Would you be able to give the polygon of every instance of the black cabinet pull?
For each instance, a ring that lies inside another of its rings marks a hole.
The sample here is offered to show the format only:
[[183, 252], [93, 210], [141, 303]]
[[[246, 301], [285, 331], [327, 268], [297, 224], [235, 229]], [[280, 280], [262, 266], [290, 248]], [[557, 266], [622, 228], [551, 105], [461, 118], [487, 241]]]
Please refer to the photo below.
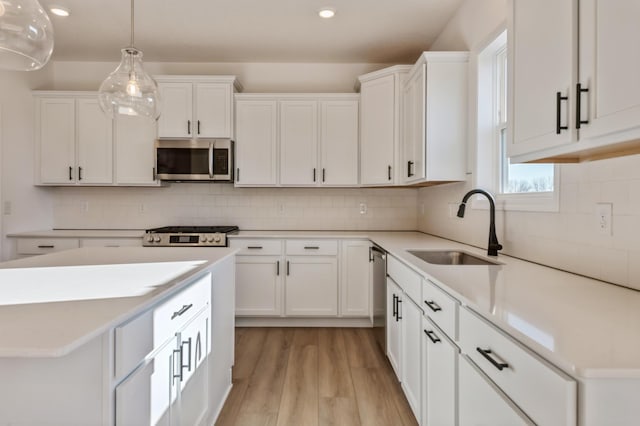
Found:
[[582, 88], [581, 83], [577, 83], [576, 88], [576, 129], [580, 129], [582, 124], [589, 124], [589, 120], [581, 120], [581, 97], [582, 93], [588, 93], [590, 88]]
[[398, 321], [402, 319], [401, 312], [401, 306], [402, 300], [398, 297], [397, 301], [398, 305], [397, 312], [396, 321]]
[[156, 173], [156, 169], [154, 166], [152, 169], [152, 180], [157, 180]]
[[239, 182], [240, 180], [240, 170], [238, 167], [236, 170], [236, 181]]
[[200, 128], [200, 120], [197, 120], [197, 134], [199, 135], [201, 133]]
[[187, 131], [190, 136], [191, 133], [191, 120], [188, 120], [187, 125]]
[[263, 246], [248, 246], [247, 249], [253, 250], [258, 249], [263, 249]]
[[557, 92], [556, 95], [556, 134], [560, 134], [562, 130], [568, 130], [568, 126], [562, 126], [561, 123], [561, 105], [562, 101], [564, 101], [568, 100], [568, 96], [562, 96], [561, 92]]
[[391, 173], [392, 169], [392, 167], [390, 164], [388, 167], [388, 180], [391, 181], [392, 179]]
[[442, 308], [437, 305], [434, 301], [429, 301], [425, 300], [424, 302], [433, 312], [437, 312], [442, 310]]
[[183, 341], [181, 345], [181, 351], [184, 351], [184, 344], [188, 345], [188, 350], [187, 363], [185, 366], [184, 362], [184, 358], [181, 354], [181, 359], [180, 363], [181, 367], [181, 382], [182, 380], [182, 375], [183, 377], [182, 370], [185, 368], [187, 368], [189, 372], [192, 370], [192, 360], [191, 362], [192, 356], [192, 338], [190, 337], [187, 341]]
[[289, 276], [290, 274], [290, 263], [288, 260], [286, 263], [286, 275]]
[[326, 177], [325, 168], [322, 168], [322, 182], [325, 182], [326, 178], [325, 180]]
[[397, 297], [394, 293], [393, 296], [393, 317], [397, 319]]
[[313, 168], [313, 182], [316, 182], [316, 168]]
[[407, 173], [408, 177], [410, 177], [414, 176], [414, 172], [413, 174], [412, 170], [414, 163], [415, 162], [409, 161], [407, 163]]
[[41, 249], [52, 249], [56, 247], [53, 245], [38, 245], [37, 247]]
[[320, 247], [318, 246], [305, 246], [304, 249], [307, 250], [319, 250]]
[[277, 261], [276, 264], [276, 276], [279, 276], [280, 274], [280, 261]]
[[[174, 384], [176, 379], [180, 379], [181, 382], [182, 380], [182, 345], [180, 349], [174, 349], [173, 352], [173, 357], [172, 359], [173, 365], [172, 384], [173, 382]], [[178, 366], [180, 366], [176, 368], [176, 360], [178, 361]], [[175, 374], [177, 370], [178, 374]]]
[[424, 330], [424, 332], [430, 340], [434, 343], [442, 342], [441, 341], [441, 339], [437, 337], [433, 331], [432, 330], [426, 331], [428, 330]]
[[82, 167], [78, 167], [78, 179], [81, 180], [82, 180]]
[[489, 349], [481, 349], [480, 347], [476, 347], [477, 351], [486, 359], [499, 370], [501, 371], [505, 368], [508, 368], [509, 366], [507, 363], [501, 362], [496, 361], [493, 357], [489, 356], [494, 353]]
[[175, 318], [180, 316], [190, 309], [192, 306], [193, 308], [193, 304], [188, 304], [190, 305], [183, 305], [181, 309], [173, 313], [172, 317], [171, 315], [171, 320], [175, 319]]
[[70, 165], [69, 168], [69, 180], [73, 180], [73, 178], [72, 173], [73, 169]]

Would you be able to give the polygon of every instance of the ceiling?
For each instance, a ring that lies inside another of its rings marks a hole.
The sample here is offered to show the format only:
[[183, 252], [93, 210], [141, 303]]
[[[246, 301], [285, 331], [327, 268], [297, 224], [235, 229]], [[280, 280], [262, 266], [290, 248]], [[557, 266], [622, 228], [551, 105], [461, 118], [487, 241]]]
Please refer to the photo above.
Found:
[[[136, 0], [135, 5], [135, 46], [144, 52], [144, 60], [163, 62], [320, 62], [343, 63], [410, 63], [415, 61], [421, 51], [427, 50], [458, 8], [462, 0]], [[41, 0], [42, 6], [60, 5], [70, 9], [70, 17], [62, 18], [49, 14], [53, 22], [55, 35], [54, 60], [120, 61], [119, 49], [129, 45], [130, 33], [130, 0]], [[336, 9], [336, 16], [331, 19], [321, 19], [316, 12], [325, 5]]]

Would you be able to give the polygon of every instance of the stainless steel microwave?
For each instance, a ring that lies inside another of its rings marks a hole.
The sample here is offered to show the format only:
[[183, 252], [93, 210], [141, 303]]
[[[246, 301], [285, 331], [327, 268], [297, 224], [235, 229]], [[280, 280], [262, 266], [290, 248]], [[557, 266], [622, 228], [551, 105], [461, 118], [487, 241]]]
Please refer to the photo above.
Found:
[[180, 181], [202, 181], [233, 182], [234, 160], [234, 142], [229, 139], [202, 139], [198, 140], [155, 140], [155, 161], [157, 178], [161, 180]]

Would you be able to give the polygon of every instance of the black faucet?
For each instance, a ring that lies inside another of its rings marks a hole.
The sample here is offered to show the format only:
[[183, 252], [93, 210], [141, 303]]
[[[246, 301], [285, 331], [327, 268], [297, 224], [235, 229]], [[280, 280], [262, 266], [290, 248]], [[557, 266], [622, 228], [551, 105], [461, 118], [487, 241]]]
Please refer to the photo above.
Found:
[[457, 214], [458, 217], [463, 218], [465, 211], [466, 203], [471, 196], [475, 194], [482, 194], [489, 200], [490, 208], [490, 220], [489, 237], [487, 254], [490, 256], [498, 256], [498, 250], [502, 250], [502, 245], [499, 244], [496, 234], [495, 227], [495, 204], [493, 196], [484, 190], [478, 189], [473, 189], [465, 194], [459, 207]]

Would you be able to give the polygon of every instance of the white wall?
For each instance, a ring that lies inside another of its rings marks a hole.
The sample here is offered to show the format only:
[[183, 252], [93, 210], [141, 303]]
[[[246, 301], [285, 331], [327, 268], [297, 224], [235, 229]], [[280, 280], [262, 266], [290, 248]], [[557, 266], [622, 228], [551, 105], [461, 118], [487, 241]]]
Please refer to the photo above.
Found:
[[[504, 246], [504, 253], [617, 284], [640, 289], [640, 155], [589, 163], [560, 165], [560, 211], [556, 213], [522, 212], [499, 212], [497, 216], [498, 239]], [[469, 182], [421, 189], [418, 198], [418, 206], [426, 205], [426, 213], [418, 217], [419, 230], [485, 248], [488, 237], [488, 211], [468, 209], [464, 219], [452, 218], [449, 213], [449, 203], [459, 203], [465, 192], [473, 187], [474, 174], [470, 174]], [[439, 50], [474, 49], [506, 19], [506, 2], [494, 0], [467, 0], [433, 46]], [[613, 202], [613, 235], [609, 236], [598, 234], [594, 205], [598, 202]], [[475, 160], [475, 141], [473, 136], [469, 137], [470, 162], [468, 169], [473, 172]], [[470, 126], [475, 126], [475, 113], [471, 113]]]
[[[2, 222], [2, 249], [0, 257], [5, 260], [12, 257], [13, 245], [5, 238], [5, 234], [36, 229], [48, 229], [53, 225], [52, 200], [49, 191], [33, 186], [34, 180], [34, 105], [31, 90], [50, 85], [52, 74], [50, 64], [45, 69], [33, 72], [16, 72], [0, 71], [0, 107], [2, 111], [2, 120], [0, 133], [0, 180], [1, 188], [0, 193], [2, 212], [0, 218]], [[5, 214], [4, 207], [7, 202], [11, 205], [11, 214]]]

